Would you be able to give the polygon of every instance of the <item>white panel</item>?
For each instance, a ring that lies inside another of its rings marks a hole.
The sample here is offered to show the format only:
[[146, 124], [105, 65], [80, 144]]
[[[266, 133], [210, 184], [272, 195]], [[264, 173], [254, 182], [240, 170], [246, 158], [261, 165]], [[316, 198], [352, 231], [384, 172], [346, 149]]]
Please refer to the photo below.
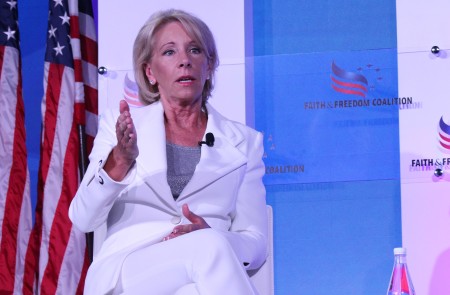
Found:
[[[239, 0], [223, 1], [193, 0], [188, 1], [182, 0], [135, 0], [126, 2], [115, 0], [99, 0], [99, 65], [108, 68], [108, 74], [99, 79], [99, 113], [103, 111], [106, 106], [114, 104], [123, 97], [123, 86], [125, 74], [132, 71], [132, 48], [137, 32], [153, 12], [163, 9], [173, 8], [182, 9], [192, 13], [199, 17], [209, 26], [215, 37], [219, 56], [220, 64], [216, 78], [216, 87], [211, 102], [218, 110], [231, 119], [245, 123], [245, 40], [244, 17], [244, 1]], [[226, 99], [228, 104], [221, 100]]]
[[[399, 97], [412, 97], [414, 105], [412, 109], [405, 109], [400, 111], [400, 122], [401, 179], [403, 183], [412, 181], [429, 182], [434, 180], [433, 174], [436, 162], [444, 162], [443, 158], [450, 158], [450, 153], [440, 147], [439, 140], [438, 124], [441, 117], [450, 125], [450, 57], [450, 51], [443, 51], [439, 58], [428, 52], [398, 54]], [[433, 160], [433, 165], [425, 165], [427, 161], [422, 161], [424, 165], [411, 165], [419, 163], [416, 160], [428, 160]]]
[[416, 183], [404, 184], [402, 187], [402, 202], [403, 246], [407, 248], [408, 264], [413, 282], [416, 290], [416, 294], [450, 294], [450, 186], [450, 182], [446, 181], [434, 183]]
[[406, 52], [425, 51], [429, 52], [432, 46], [436, 45], [443, 49], [450, 49], [450, 1], [446, 0], [429, 0], [425, 1], [417, 0], [396, 0], [397, 10], [397, 16], [398, 48], [399, 52]]
[[[439, 128], [439, 121], [442, 117], [446, 124], [450, 124], [450, 0], [440, 0], [420, 1], [416, 0], [397, 0], [397, 26], [399, 97], [409, 97], [413, 99], [412, 108], [399, 111], [401, 182], [402, 234], [403, 245], [408, 249], [408, 261], [412, 278], [417, 294], [450, 294], [450, 150], [440, 147]], [[435, 44], [441, 48], [440, 55], [433, 55], [430, 50]], [[433, 174], [438, 167], [444, 170], [443, 177], [437, 177]]]

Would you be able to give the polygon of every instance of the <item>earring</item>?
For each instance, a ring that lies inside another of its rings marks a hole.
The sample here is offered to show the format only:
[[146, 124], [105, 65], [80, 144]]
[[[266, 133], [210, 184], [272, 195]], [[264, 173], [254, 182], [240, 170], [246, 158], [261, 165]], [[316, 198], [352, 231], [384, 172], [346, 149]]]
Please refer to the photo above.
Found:
[[154, 85], [155, 83], [155, 81], [153, 80], [151, 80], [149, 81], [151, 85]]

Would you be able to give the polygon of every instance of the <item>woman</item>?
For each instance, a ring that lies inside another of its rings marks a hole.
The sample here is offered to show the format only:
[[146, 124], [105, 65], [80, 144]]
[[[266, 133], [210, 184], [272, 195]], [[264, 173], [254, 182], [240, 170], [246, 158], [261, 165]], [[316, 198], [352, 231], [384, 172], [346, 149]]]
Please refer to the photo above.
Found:
[[[213, 88], [214, 73], [218, 65], [217, 49], [211, 32], [201, 20], [183, 11], [167, 10], [153, 15], [140, 30], [134, 44], [133, 61], [141, 101], [147, 106], [130, 110], [125, 100], [120, 102], [119, 110], [109, 110], [102, 115], [98, 132], [90, 158], [90, 165], [69, 210], [69, 216], [76, 227], [85, 232], [93, 231], [106, 222], [108, 235], [89, 269], [85, 286], [85, 294], [174, 294], [183, 290], [186, 294], [256, 294], [245, 270], [258, 268], [266, 258], [267, 222], [264, 187], [261, 179], [264, 173], [262, 135], [250, 128], [224, 118], [206, 102]], [[203, 143], [208, 133], [207, 145]]]

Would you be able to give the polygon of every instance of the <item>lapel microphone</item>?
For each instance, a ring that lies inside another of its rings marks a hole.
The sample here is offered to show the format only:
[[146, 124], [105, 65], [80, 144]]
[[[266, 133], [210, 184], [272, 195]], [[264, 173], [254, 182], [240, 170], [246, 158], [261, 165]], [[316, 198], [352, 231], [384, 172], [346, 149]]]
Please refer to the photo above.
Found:
[[200, 141], [198, 142], [199, 146], [203, 146], [201, 145], [205, 144], [210, 147], [214, 146], [214, 143], [215, 139], [213, 134], [209, 132], [210, 133], [206, 133], [205, 137], [205, 141]]

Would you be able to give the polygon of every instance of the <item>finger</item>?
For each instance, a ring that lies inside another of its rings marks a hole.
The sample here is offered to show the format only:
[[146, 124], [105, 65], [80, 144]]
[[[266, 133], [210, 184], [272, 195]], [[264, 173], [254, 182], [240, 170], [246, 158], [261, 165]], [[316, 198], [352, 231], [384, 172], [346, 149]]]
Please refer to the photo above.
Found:
[[132, 128], [131, 124], [126, 124], [124, 127], [123, 136], [126, 142], [127, 141], [128, 141], [130, 137], [130, 135], [132, 132], [133, 131]]
[[121, 114], [125, 113], [123, 112], [128, 112], [129, 114], [129, 107], [128, 103], [124, 100], [121, 100], [120, 102], [119, 109]]
[[172, 232], [172, 234], [176, 234], [178, 235], [188, 233], [199, 229], [199, 226], [195, 224], [187, 224], [185, 225], [179, 225], [174, 228]]
[[124, 132], [124, 136], [126, 139], [128, 143], [136, 143], [137, 141], [136, 142], [137, 137], [136, 132], [134, 125], [134, 124], [131, 118], [128, 118], [127, 123], [128, 121], [128, 123]]
[[188, 215], [190, 212], [190, 210], [188, 204], [183, 204], [182, 207], [182, 211], [184, 216]]
[[126, 127], [126, 126], [129, 122], [129, 119], [131, 119], [131, 117], [128, 104], [125, 100], [121, 100], [120, 102], [119, 111], [120, 109], [120, 114], [117, 120], [116, 125], [116, 130], [119, 129], [120, 131], [124, 131]]
[[126, 120], [126, 130], [124, 130], [128, 132], [128, 134], [132, 134], [134, 133], [135, 135], [136, 131], [135, 133], [135, 128], [133, 120], [130, 115]]
[[125, 115], [123, 114], [121, 114], [118, 118], [116, 124], [116, 136], [119, 142], [121, 141], [124, 135], [125, 131], [127, 127], [127, 119]]
[[117, 122], [119, 128], [119, 133], [122, 132], [124, 137], [128, 137], [129, 134], [134, 133], [135, 133], [135, 128], [133, 120], [129, 111], [129, 107], [127, 103], [124, 101], [124, 106], [123, 110], [124, 112], [120, 114], [120, 115]]
[[125, 111], [125, 112], [120, 114], [118, 118], [118, 123], [121, 128], [120, 128], [123, 132], [129, 123], [130, 124], [132, 122], [131, 115], [129, 112], [130, 111]]
[[122, 115], [121, 114], [116, 124], [116, 135], [118, 139], [118, 141], [122, 141], [123, 138], [127, 143], [129, 141], [131, 137], [129, 136], [134, 133], [135, 133], [135, 130], [133, 121], [131, 117], [127, 117]]
[[175, 233], [173, 232], [171, 233], [167, 236], [163, 238], [163, 241], [167, 241], [167, 240], [175, 238], [180, 236], [184, 234], [186, 234], [186, 232], [181, 232]]
[[183, 215], [192, 223], [197, 224], [201, 224], [205, 223], [204, 219], [201, 217], [195, 214], [191, 211], [190, 210], [187, 204], [183, 204], [182, 209]]

